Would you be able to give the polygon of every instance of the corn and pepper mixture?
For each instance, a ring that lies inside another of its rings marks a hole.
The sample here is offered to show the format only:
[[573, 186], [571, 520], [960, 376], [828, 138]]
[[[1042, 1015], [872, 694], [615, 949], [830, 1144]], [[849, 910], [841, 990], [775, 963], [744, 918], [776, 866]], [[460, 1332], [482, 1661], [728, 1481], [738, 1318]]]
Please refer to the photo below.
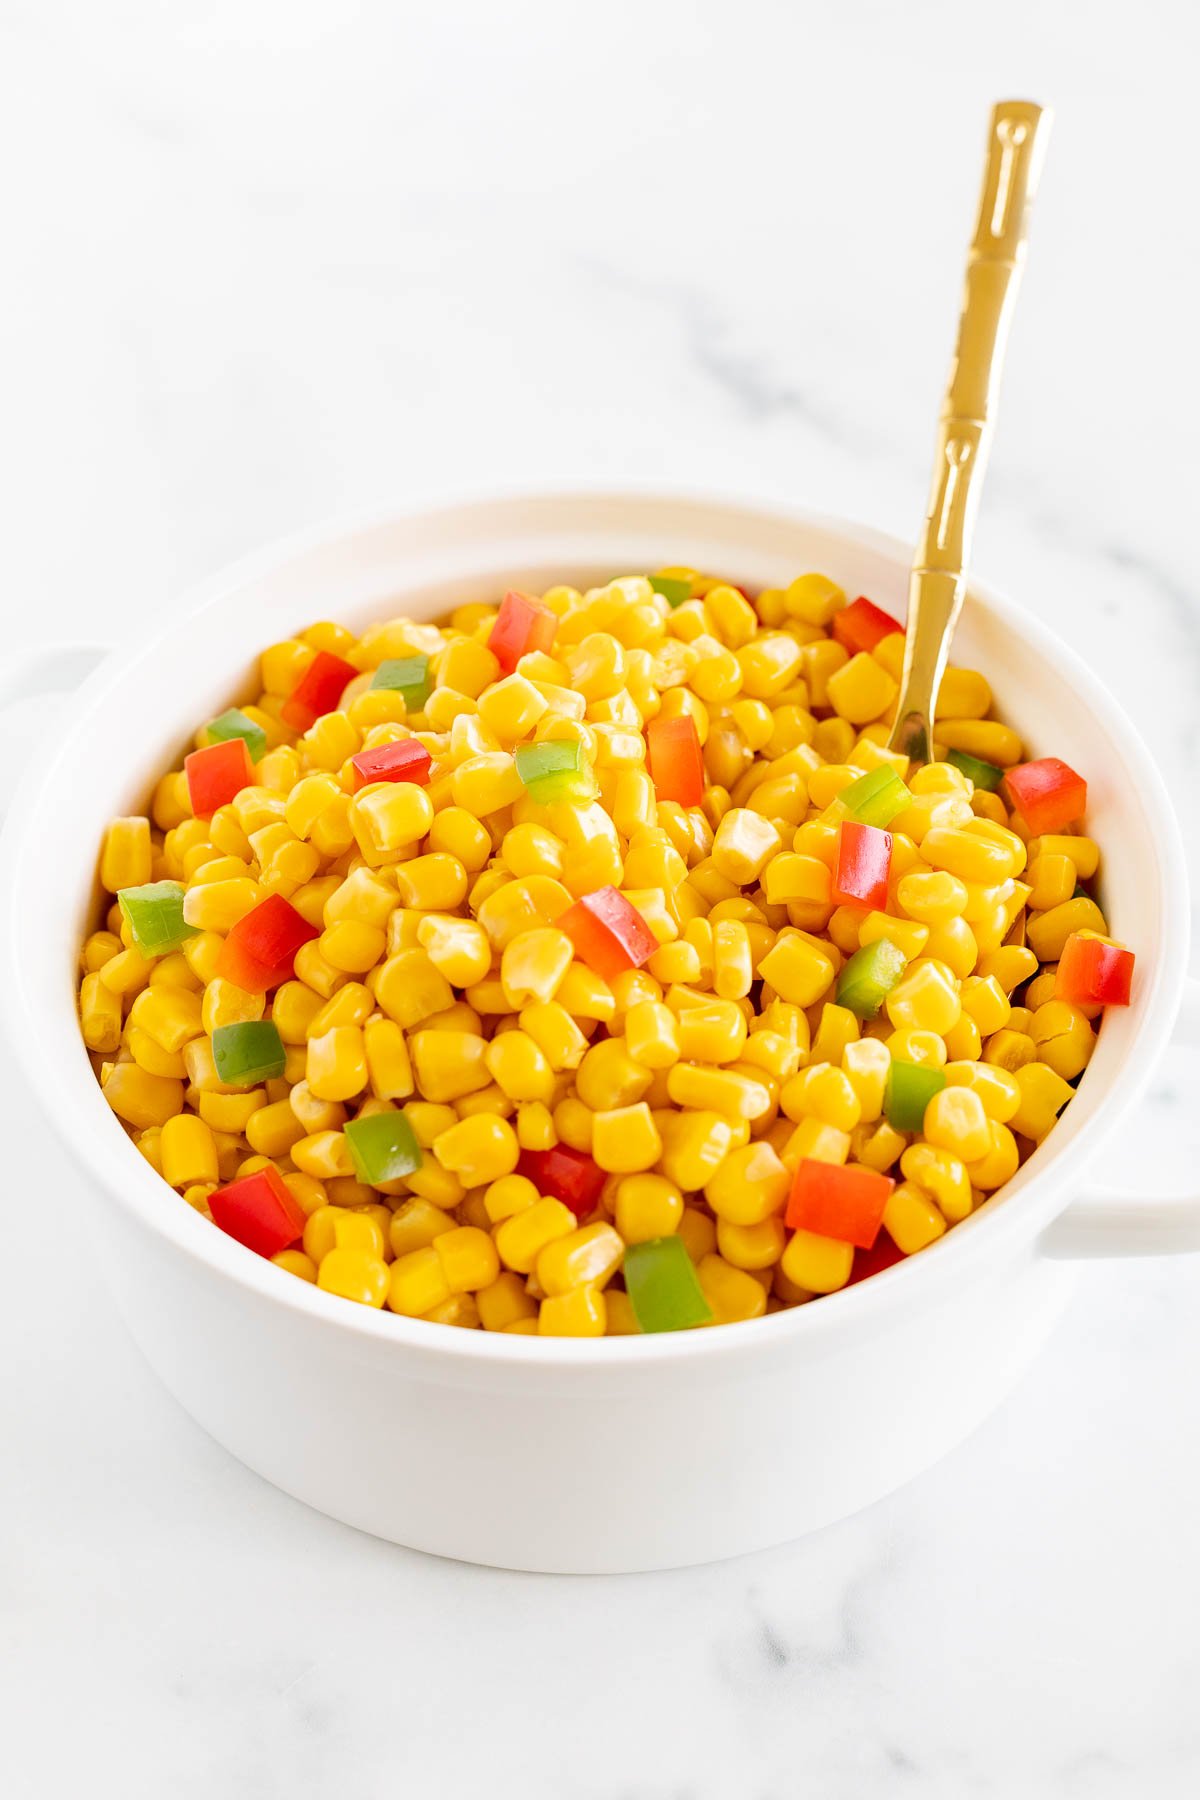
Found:
[[200, 727], [185, 762], [158, 781], [147, 816], [114, 819], [101, 850], [100, 881], [113, 903], [82, 949], [81, 1026], [107, 1101], [142, 1154], [184, 1200], [279, 1268], [345, 1299], [444, 1324], [518, 1333], [598, 1337], [748, 1320], [837, 1290], [931, 1244], [1003, 1185], [1051, 1128], [1090, 1058], [1102, 1005], [1128, 1003], [1132, 963], [1089, 892], [1100, 851], [1080, 830], [1087, 785], [1056, 758], [1027, 762], [980, 672], [949, 668], [941, 690], [936, 764], [914, 770], [886, 747], [904, 648], [900, 623], [816, 573], [750, 598], [734, 585], [671, 568], [582, 593], [568, 586], [459, 608], [443, 628], [393, 618], [355, 633], [325, 621], [262, 653], [257, 697]]

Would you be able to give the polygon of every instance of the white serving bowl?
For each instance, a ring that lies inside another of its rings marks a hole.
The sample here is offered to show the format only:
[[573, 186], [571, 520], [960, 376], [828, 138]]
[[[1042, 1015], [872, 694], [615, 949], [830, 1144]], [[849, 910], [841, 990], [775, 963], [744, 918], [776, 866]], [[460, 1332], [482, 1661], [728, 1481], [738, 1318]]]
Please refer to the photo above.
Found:
[[[1178, 830], [1158, 775], [1128, 720], [1075, 654], [1012, 603], [973, 586], [953, 660], [987, 671], [1002, 711], [1035, 753], [1060, 754], [1089, 779], [1089, 827], [1108, 851], [1103, 897], [1114, 930], [1139, 956], [1133, 1006], [1107, 1017], [1092, 1064], [1059, 1127], [1004, 1191], [928, 1251], [853, 1289], [756, 1322], [691, 1333], [597, 1341], [542, 1340], [439, 1328], [332, 1298], [252, 1255], [180, 1201], [141, 1158], [107, 1109], [83, 1049], [74, 1008], [78, 944], [95, 904], [95, 854], [109, 816], [142, 809], [153, 778], [185, 749], [196, 724], [250, 692], [256, 652], [317, 618], [436, 617], [463, 601], [567, 579], [581, 585], [671, 562], [699, 566], [762, 587], [814, 568], [902, 614], [909, 556], [903, 545], [852, 525], [724, 501], [635, 493], [516, 496], [391, 517], [284, 546], [233, 569], [171, 615], [158, 637], [107, 656], [77, 694], [71, 722], [36, 780], [26, 780], [5, 831], [0, 923], [13, 1041], [76, 1160], [106, 1275], [137, 1343], [186, 1410], [242, 1461], [311, 1506], [390, 1540], [451, 1556], [520, 1569], [587, 1572], [650, 1569], [725, 1557], [793, 1537], [872, 1502], [939, 1457], [995, 1407], [1039, 1348], [1064, 1304], [1077, 1256], [1200, 1249], [1200, 1197], [1172, 1202], [1095, 1194], [1087, 1175], [1106, 1139], [1129, 1116], [1170, 1038], [1186, 982], [1187, 888]], [[0, 679], [0, 698], [76, 679], [94, 654], [76, 646], [26, 659]], [[1193, 983], [1184, 1014], [1193, 1035], [1200, 1019]]]

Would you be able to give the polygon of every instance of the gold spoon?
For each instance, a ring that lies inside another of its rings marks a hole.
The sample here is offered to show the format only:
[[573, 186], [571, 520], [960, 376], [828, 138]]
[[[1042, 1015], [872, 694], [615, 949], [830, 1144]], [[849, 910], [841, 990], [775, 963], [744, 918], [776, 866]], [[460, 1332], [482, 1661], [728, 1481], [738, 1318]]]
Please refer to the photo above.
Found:
[[910, 577], [905, 655], [896, 718], [888, 745], [918, 763], [930, 762], [936, 699], [965, 591], [965, 574], [991, 434], [1011, 315], [1026, 254], [1029, 220], [1053, 115], [1028, 101], [1004, 101], [995, 105], [991, 121], [979, 215], [968, 258], [957, 342], [940, 419], [929, 508]]

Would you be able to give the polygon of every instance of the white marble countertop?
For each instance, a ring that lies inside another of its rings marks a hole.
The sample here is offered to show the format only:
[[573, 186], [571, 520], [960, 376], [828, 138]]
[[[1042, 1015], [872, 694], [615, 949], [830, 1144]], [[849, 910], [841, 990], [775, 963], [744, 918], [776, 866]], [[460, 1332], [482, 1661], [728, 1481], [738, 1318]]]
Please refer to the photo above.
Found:
[[[433, 5], [234, 0], [183, 10], [140, 0], [13, 0], [0, 20], [0, 144], [14, 192], [3, 342], [6, 642], [127, 634], [233, 555], [339, 510], [477, 485], [628, 476], [798, 499], [912, 536], [920, 515], [989, 100], [1025, 89], [1059, 108], [1014, 340], [975, 565], [1078, 641], [1144, 731], [1176, 795], [1200, 889], [1200, 562], [1195, 551], [1195, 292], [1200, 250], [1192, 193], [1195, 9], [1165, 0], [1090, 8], [1014, 0], [1000, 12], [929, 0], [904, 7], [645, 1], [586, 11], [545, 0]], [[783, 1800], [795, 1795], [1175, 1800], [1199, 1784], [1200, 1259], [1093, 1266], [1043, 1358], [1001, 1411], [947, 1462], [870, 1512], [796, 1546], [715, 1568], [615, 1580], [520, 1577], [435, 1561], [330, 1524], [246, 1474], [189, 1422], [142, 1366], [89, 1266], [64, 1157], [44, 1137], [10, 1056], [0, 1072], [6, 1198], [0, 1309], [0, 1683], [5, 1793], [22, 1800], [88, 1791], [195, 1800], [486, 1793], [504, 1800]], [[1117, 1173], [1156, 1192], [1182, 1188], [1200, 1162], [1199, 1060], [1181, 1055], [1164, 1070]]]

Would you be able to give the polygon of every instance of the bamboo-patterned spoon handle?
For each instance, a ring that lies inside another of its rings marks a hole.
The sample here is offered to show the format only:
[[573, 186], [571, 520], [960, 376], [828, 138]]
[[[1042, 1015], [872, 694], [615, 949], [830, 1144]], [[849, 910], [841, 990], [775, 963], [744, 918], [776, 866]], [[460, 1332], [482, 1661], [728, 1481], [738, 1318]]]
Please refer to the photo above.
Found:
[[940, 419], [929, 506], [910, 578], [905, 659], [891, 746], [920, 763], [929, 762], [936, 699], [964, 594], [966, 570], [992, 430], [1008, 332], [1027, 247], [1029, 220], [1051, 122], [1051, 113], [1025, 100], [998, 102], [992, 114], [979, 215], [969, 252], [957, 342]]

